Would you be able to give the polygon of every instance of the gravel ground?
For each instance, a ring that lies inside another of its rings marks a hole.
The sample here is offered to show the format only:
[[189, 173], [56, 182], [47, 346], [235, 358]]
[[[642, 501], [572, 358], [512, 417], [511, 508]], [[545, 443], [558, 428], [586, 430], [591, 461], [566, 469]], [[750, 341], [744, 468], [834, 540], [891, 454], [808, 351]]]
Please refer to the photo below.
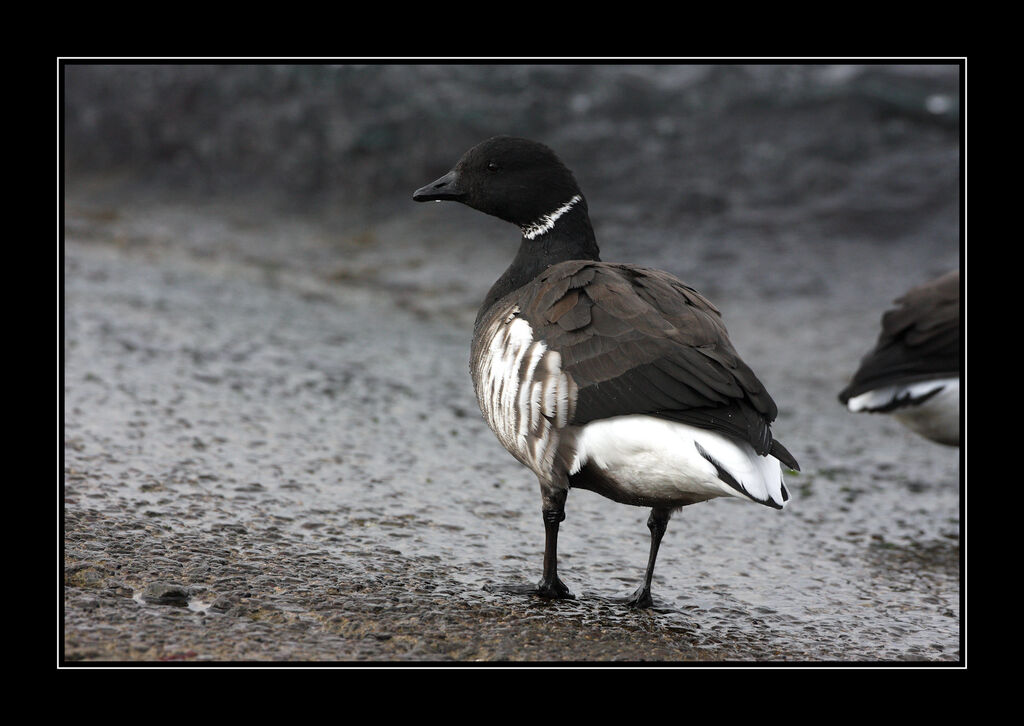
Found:
[[[371, 225], [341, 226], [255, 208], [139, 200], [118, 205], [95, 184], [69, 194], [65, 204], [61, 661], [67, 664], [111, 662], [536, 663], [645, 662], [957, 663], [961, 660], [960, 452], [923, 441], [888, 419], [848, 415], [834, 396], [874, 338], [879, 314], [910, 277], [921, 279], [958, 263], [958, 251], [941, 244], [835, 245], [812, 254], [793, 239], [747, 248], [741, 256], [698, 237], [686, 244], [685, 268], [643, 251], [657, 248], [650, 240], [631, 248], [604, 244], [605, 257], [662, 265], [679, 273], [719, 303], [735, 343], [780, 404], [776, 433], [800, 460], [804, 471], [789, 478], [795, 501], [782, 512], [723, 499], [684, 509], [670, 524], [655, 577], [655, 609], [635, 613], [619, 603], [639, 582], [647, 552], [646, 510], [617, 505], [587, 492], [571, 493], [560, 546], [562, 576], [579, 599], [555, 604], [487, 591], [487, 585], [538, 578], [543, 542], [536, 483], [495, 441], [476, 410], [468, 375], [468, 346], [476, 303], [510, 258], [516, 231], [445, 205], [416, 206]], [[765, 275], [765, 264], [786, 274]]]

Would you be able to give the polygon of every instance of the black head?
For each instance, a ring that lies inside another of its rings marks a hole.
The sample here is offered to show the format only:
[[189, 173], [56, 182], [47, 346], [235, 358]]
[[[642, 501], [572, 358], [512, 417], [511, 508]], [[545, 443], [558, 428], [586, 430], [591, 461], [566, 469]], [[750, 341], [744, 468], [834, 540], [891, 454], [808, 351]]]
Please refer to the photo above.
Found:
[[412, 199], [419, 202], [442, 200], [458, 201], [471, 207], [522, 227], [553, 211], [581, 192], [572, 174], [548, 146], [530, 140], [507, 136], [496, 136], [477, 145], [466, 152], [450, 172], [415, 192]]

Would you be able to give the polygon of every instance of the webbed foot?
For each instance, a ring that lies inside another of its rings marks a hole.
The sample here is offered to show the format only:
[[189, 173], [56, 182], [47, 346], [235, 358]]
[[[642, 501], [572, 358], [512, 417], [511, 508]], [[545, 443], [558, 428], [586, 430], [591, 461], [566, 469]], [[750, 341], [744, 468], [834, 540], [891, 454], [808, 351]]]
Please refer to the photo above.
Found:
[[626, 605], [639, 609], [644, 609], [653, 607], [653, 599], [649, 588], [641, 586], [626, 601]]
[[575, 596], [571, 593], [567, 587], [559, 578], [555, 577], [550, 582], [543, 579], [538, 583], [534, 593], [540, 597], [550, 599], [575, 599]]
[[484, 585], [484, 591], [520, 595], [530, 595], [548, 599], [575, 599], [575, 597], [564, 584], [557, 578], [551, 583], [545, 583], [543, 580], [536, 585], [521, 584], [493, 585]]

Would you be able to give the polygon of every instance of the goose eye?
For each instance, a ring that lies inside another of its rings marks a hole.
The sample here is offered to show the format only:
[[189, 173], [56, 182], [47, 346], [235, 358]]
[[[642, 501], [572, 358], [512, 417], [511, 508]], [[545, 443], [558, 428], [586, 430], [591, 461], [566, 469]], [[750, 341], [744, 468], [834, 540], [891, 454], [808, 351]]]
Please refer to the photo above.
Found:
[[498, 170], [499, 166], [497, 162], [491, 161], [486, 165], [488, 170], [493, 172]]

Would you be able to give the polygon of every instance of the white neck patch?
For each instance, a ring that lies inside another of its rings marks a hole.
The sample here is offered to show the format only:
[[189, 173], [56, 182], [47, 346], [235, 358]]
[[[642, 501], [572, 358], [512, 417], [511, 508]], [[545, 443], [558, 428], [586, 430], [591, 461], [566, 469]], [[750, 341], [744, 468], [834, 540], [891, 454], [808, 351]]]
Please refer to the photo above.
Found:
[[534, 222], [522, 228], [523, 236], [527, 239], [533, 239], [542, 234], [551, 230], [554, 226], [556, 221], [567, 212], [576, 204], [582, 200], [581, 196], [577, 194], [564, 204], [552, 212], [544, 215]]

